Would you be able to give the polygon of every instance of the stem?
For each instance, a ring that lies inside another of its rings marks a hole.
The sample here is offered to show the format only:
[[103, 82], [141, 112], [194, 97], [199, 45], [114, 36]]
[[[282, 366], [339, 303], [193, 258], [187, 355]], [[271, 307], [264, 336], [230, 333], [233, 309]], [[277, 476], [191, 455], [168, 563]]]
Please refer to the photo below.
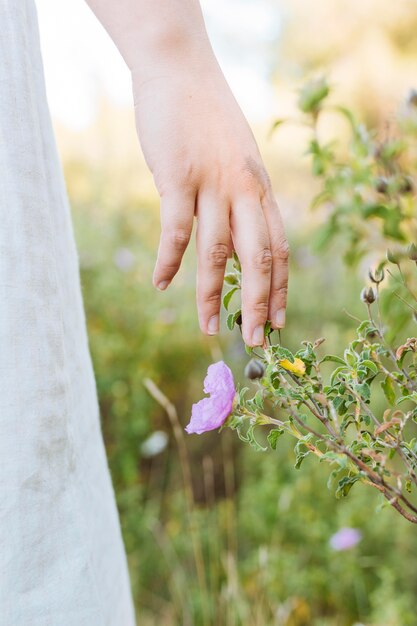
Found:
[[188, 518], [196, 568], [200, 588], [203, 595], [202, 601], [203, 611], [203, 621], [206, 626], [209, 626], [209, 610], [207, 600], [207, 589], [204, 562], [201, 543], [197, 534], [193, 512], [194, 506], [194, 500], [192, 484], [191, 469], [183, 432], [175, 407], [149, 377], [143, 380], [144, 385], [150, 394], [160, 405], [165, 411], [171, 424], [178, 449], [183, 477], [183, 481], [186, 498]]

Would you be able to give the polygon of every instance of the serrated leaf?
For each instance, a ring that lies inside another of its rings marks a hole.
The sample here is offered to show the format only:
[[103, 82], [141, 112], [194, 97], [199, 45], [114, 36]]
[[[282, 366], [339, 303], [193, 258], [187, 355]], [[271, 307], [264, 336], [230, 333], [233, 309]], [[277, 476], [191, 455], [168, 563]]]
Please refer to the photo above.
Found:
[[254, 430], [255, 426], [251, 425], [248, 429], [246, 435], [247, 441], [251, 446], [254, 449], [259, 452], [263, 451], [264, 453], [267, 449], [267, 448], [260, 445], [256, 439], [255, 437]]
[[308, 433], [306, 436], [299, 440], [295, 446], [294, 451], [296, 455], [295, 469], [300, 469], [302, 463], [305, 458], [311, 452], [306, 444], [313, 438], [313, 433]]
[[276, 450], [277, 444], [278, 439], [283, 435], [285, 431], [282, 429], [277, 428], [270, 431], [267, 437], [270, 447], [274, 450]]
[[351, 475], [345, 476], [339, 481], [335, 494], [336, 498], [346, 497], [350, 491], [353, 485], [361, 478], [360, 474]]

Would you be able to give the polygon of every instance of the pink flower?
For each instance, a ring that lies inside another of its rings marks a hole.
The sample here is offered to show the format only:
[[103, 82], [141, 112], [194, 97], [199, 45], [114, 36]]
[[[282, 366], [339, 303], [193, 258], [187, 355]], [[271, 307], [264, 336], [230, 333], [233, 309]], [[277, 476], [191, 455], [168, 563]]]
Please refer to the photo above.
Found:
[[347, 527], [343, 527], [330, 538], [330, 546], [336, 551], [342, 551], [347, 550], [352, 548], [359, 543], [362, 537], [362, 533], [358, 529]]
[[204, 381], [204, 392], [211, 396], [203, 399], [192, 406], [192, 414], [190, 422], [185, 429], [188, 434], [194, 433], [200, 434], [220, 427], [231, 413], [233, 406], [233, 402], [236, 392], [233, 375], [230, 369], [222, 360], [209, 366], [206, 377]]

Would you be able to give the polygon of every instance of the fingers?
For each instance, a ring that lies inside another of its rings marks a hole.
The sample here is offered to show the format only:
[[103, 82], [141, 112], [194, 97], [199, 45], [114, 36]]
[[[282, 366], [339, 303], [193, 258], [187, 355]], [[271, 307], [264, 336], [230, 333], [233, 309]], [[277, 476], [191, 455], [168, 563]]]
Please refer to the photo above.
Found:
[[168, 195], [161, 198], [161, 233], [157, 259], [153, 277], [153, 282], [154, 286], [161, 290], [166, 289], [180, 267], [183, 255], [189, 242], [192, 230], [195, 206], [195, 197], [194, 193], [186, 193], [182, 192], [172, 192]]
[[253, 346], [262, 345], [264, 341], [264, 326], [267, 320], [269, 308], [269, 299], [271, 279], [272, 259], [267, 224], [264, 216], [259, 198], [254, 195], [250, 197], [247, 195], [233, 204], [231, 215], [231, 225], [233, 241], [242, 266], [242, 332], [246, 345]]
[[227, 260], [230, 255], [231, 245], [229, 218], [229, 207], [226, 201], [221, 202], [213, 195], [204, 194], [200, 193], [198, 198], [197, 223], [197, 248], [198, 262], [197, 285], [197, 306], [201, 330], [208, 334], [216, 334], [219, 329], [219, 318], [224, 274]]
[[285, 313], [287, 300], [288, 280], [288, 268], [289, 250], [287, 241], [281, 216], [271, 189], [264, 197], [262, 202], [263, 210], [268, 228], [272, 257], [272, 270], [268, 317], [273, 328], [283, 328], [285, 324]]

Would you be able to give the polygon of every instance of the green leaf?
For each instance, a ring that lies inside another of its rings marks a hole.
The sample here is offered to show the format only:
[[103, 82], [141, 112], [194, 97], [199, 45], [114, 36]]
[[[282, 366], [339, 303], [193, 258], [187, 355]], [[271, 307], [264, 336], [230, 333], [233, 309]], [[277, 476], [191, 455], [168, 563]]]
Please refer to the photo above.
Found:
[[253, 353], [253, 348], [244, 344], [245, 350], [245, 351], [249, 356], [253, 356], [254, 352]]
[[312, 80], [306, 83], [300, 91], [299, 96], [298, 105], [301, 111], [305, 113], [311, 113], [316, 114], [319, 110], [323, 101], [326, 99], [329, 94], [330, 90], [329, 84], [325, 78], [320, 78], [318, 79]]
[[357, 327], [356, 331], [359, 337], [366, 338], [368, 334], [377, 332], [377, 328], [376, 328], [374, 323], [369, 320], [365, 320]]
[[241, 266], [240, 261], [235, 251], [233, 253], [233, 266], [237, 272], [241, 273]]
[[231, 289], [224, 295], [223, 300], [223, 306], [227, 311], [232, 297], [235, 292], [240, 288], [237, 287], [235, 287]]
[[384, 393], [387, 400], [391, 406], [394, 405], [395, 401], [395, 392], [393, 382], [390, 377], [387, 376], [384, 380], [385, 381], [381, 381], [381, 387]]
[[320, 361], [320, 363], [328, 362], [332, 362], [337, 363], [342, 365], [346, 365], [345, 361], [340, 357], [333, 355], [325, 355]]
[[263, 451], [264, 453], [267, 449], [267, 448], [260, 445], [256, 439], [255, 437], [254, 430], [255, 426], [251, 425], [248, 429], [246, 433], [246, 438], [247, 442], [251, 445], [252, 448], [259, 452]]
[[360, 395], [363, 400], [368, 401], [370, 398], [371, 392], [370, 387], [366, 382], [354, 385], [354, 388], [356, 392]]
[[276, 450], [277, 446], [277, 442], [279, 438], [283, 435], [285, 431], [282, 429], [277, 428], [270, 431], [267, 437], [267, 439], [271, 448], [271, 449]]
[[229, 330], [233, 330], [234, 327], [237, 321], [241, 315], [241, 311], [239, 310], [234, 313], [228, 315], [227, 320], [227, 325], [229, 329]]
[[238, 285], [239, 281], [239, 280], [238, 276], [234, 273], [226, 273], [224, 277], [224, 283], [231, 285]]
[[272, 135], [278, 127], [279, 127], [287, 121], [286, 119], [278, 119], [272, 124], [269, 135]]
[[294, 358], [295, 358], [291, 351], [279, 345], [275, 346], [272, 347], [274, 355], [278, 361], [285, 360], [283, 359], [287, 359], [292, 363], [294, 363]]
[[320, 459], [320, 462], [327, 461], [331, 463], [337, 463], [340, 469], [345, 469], [347, 466], [347, 458], [345, 455], [332, 451], [328, 451], [324, 453]]
[[369, 360], [363, 360], [360, 364], [361, 366], [365, 366], [365, 367], [376, 375], [378, 372], [379, 371], [377, 365], [373, 362]]
[[334, 469], [330, 474], [327, 483], [327, 488], [330, 489], [332, 488], [334, 479], [340, 471], [340, 469]]
[[346, 349], [344, 353], [344, 357], [347, 364], [351, 367], [355, 367], [356, 365], [358, 356], [356, 352]]
[[347, 369], [346, 364], [344, 367], [340, 367], [333, 371], [330, 378], [330, 385], [332, 386], [334, 385], [337, 378], [338, 374], [346, 370]]
[[238, 403], [239, 405], [243, 405], [245, 399], [245, 395], [246, 393], [249, 389], [248, 387], [244, 387], [238, 390]]
[[310, 455], [310, 450], [306, 444], [313, 438], [313, 433], [309, 433], [298, 441], [294, 449], [296, 456], [295, 469], [300, 469], [302, 463], [306, 456]]
[[263, 409], [264, 407], [264, 402], [263, 389], [262, 391], [261, 389], [257, 391], [253, 399], [254, 402], [258, 408]]
[[354, 474], [345, 476], [339, 481], [335, 494], [336, 498], [346, 497], [350, 491], [353, 485], [356, 482], [361, 479], [361, 474]]

